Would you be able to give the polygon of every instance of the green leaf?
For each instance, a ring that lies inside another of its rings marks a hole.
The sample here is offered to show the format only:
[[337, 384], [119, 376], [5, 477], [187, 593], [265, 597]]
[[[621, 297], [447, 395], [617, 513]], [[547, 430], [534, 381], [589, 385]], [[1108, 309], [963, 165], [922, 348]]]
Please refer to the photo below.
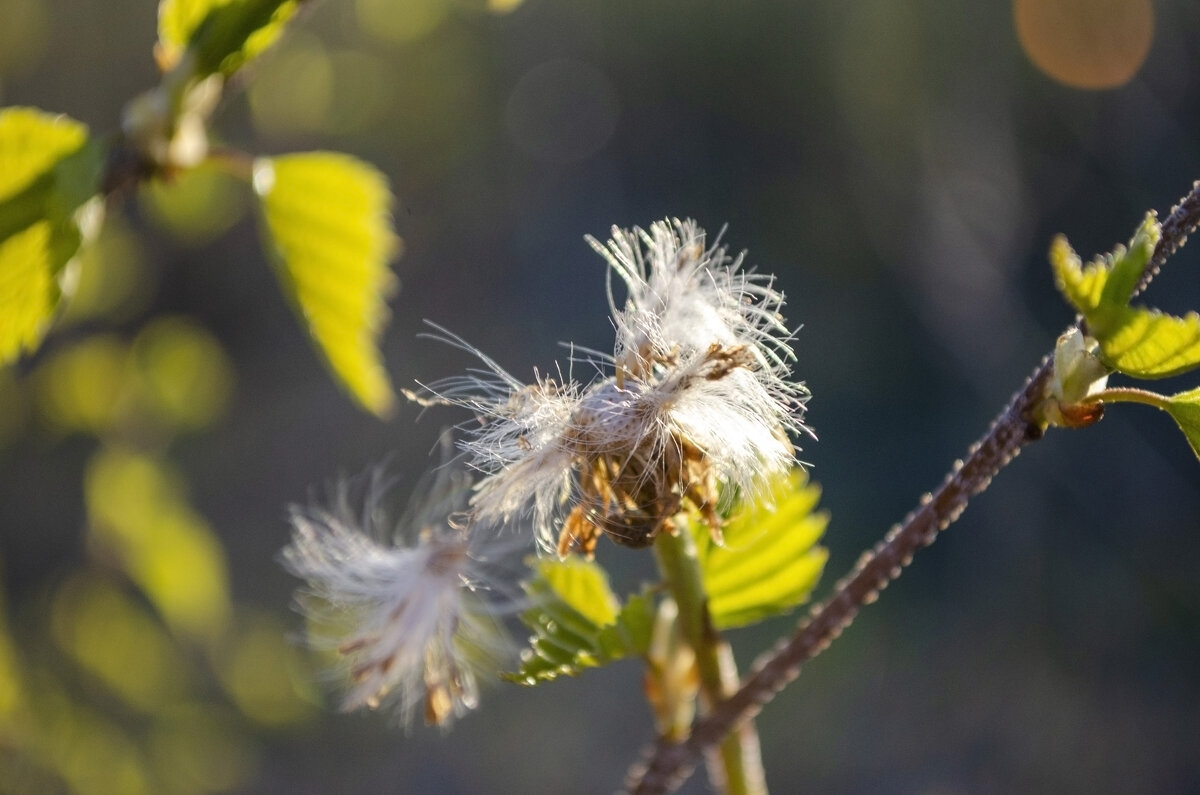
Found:
[[598, 564], [582, 559], [570, 558], [562, 561], [550, 560], [539, 560], [536, 565], [537, 573], [558, 600], [573, 609], [595, 626], [602, 626], [615, 622], [619, 608], [619, 604], [609, 585], [605, 572]]
[[1200, 365], [1200, 317], [1195, 312], [1179, 317], [1140, 307], [1126, 307], [1114, 313], [1108, 332], [1103, 338], [1099, 338], [1101, 357], [1111, 368], [1131, 376], [1141, 378], [1162, 378], [1180, 374]]
[[228, 77], [273, 44], [297, 9], [298, 0], [161, 0], [158, 18], [159, 40], [156, 54], [161, 68], [166, 72], [175, 66], [189, 47], [194, 51], [194, 75], [200, 77], [219, 72]]
[[614, 623], [601, 629], [599, 641], [605, 656], [609, 661], [626, 657], [645, 654], [649, 647], [654, 626], [655, 608], [655, 600], [653, 594], [648, 591], [630, 597], [619, 613]]
[[1114, 250], [1112, 254], [1105, 258], [1109, 266], [1109, 274], [1101, 298], [1101, 306], [1123, 307], [1128, 305], [1161, 236], [1161, 226], [1157, 221], [1155, 214], [1151, 212], [1147, 214], [1132, 238], [1127, 249], [1119, 245]]
[[10, 108], [0, 111], [0, 365], [13, 360], [24, 351], [32, 351], [40, 344], [61, 296], [57, 275], [78, 250], [82, 240], [75, 216], [80, 206], [96, 193], [102, 157], [100, 147], [89, 140], [86, 126], [66, 117], [28, 108]]
[[87, 141], [88, 133], [86, 126], [63, 115], [50, 114], [29, 107], [14, 107], [0, 110], [0, 202], [6, 202], [26, 189], [36, 180], [49, 172], [67, 156], [81, 149]]
[[718, 546], [712, 541], [707, 527], [699, 522], [691, 523], [709, 602], [708, 609], [717, 629], [740, 627], [789, 611], [806, 600], [819, 579], [828, 554], [824, 548], [815, 546], [828, 524], [828, 514], [814, 511], [820, 496], [819, 486], [808, 484], [804, 470], [797, 469], [772, 485], [769, 499], [743, 506], [724, 529], [724, 545]]
[[362, 405], [379, 416], [388, 413], [395, 398], [376, 343], [388, 316], [385, 299], [395, 280], [388, 266], [397, 246], [388, 208], [392, 200], [385, 177], [370, 166], [343, 154], [318, 152], [259, 159], [255, 166], [254, 185], [260, 199], [268, 249], [279, 279], [335, 375]]
[[1120, 310], [1126, 308], [1161, 235], [1161, 228], [1154, 215], [1150, 212], [1136, 231], [1128, 248], [1118, 245], [1111, 254], [1101, 256], [1084, 266], [1064, 237], [1059, 236], [1052, 243], [1050, 259], [1057, 286], [1068, 302], [1084, 315], [1093, 336], [1103, 340]]
[[521, 615], [522, 621], [534, 632], [518, 671], [503, 676], [510, 681], [530, 685], [567, 675], [574, 676], [586, 668], [597, 667], [626, 657], [644, 654], [649, 645], [654, 613], [653, 597], [647, 593], [634, 596], [621, 608], [603, 570], [594, 562], [581, 559], [563, 560], [538, 560], [533, 562], [534, 576], [522, 585], [534, 606]]
[[1060, 237], [1053, 242], [1050, 257], [1058, 287], [1065, 297], [1085, 317], [1090, 335], [1099, 342], [1101, 360], [1111, 369], [1139, 378], [1160, 378], [1180, 374], [1200, 365], [1200, 316], [1194, 313], [1179, 317], [1148, 308], [1127, 306], [1161, 235], [1161, 227], [1150, 213], [1132, 238], [1128, 250], [1119, 245], [1112, 253], [1083, 266], [1064, 238]]
[[1194, 453], [1200, 458], [1200, 388], [1192, 390], [1169, 397], [1164, 408], [1171, 415], [1183, 432]]
[[0, 244], [0, 365], [13, 361], [24, 351], [32, 351], [39, 345], [49, 325], [60, 296], [55, 274], [51, 243], [51, 225], [46, 221], [40, 221], [9, 237]]
[[1108, 272], [1103, 262], [1093, 262], [1084, 267], [1080, 258], [1069, 244], [1065, 236], [1059, 235], [1052, 240], [1049, 257], [1057, 288], [1067, 301], [1083, 315], [1092, 312], [1099, 306]]

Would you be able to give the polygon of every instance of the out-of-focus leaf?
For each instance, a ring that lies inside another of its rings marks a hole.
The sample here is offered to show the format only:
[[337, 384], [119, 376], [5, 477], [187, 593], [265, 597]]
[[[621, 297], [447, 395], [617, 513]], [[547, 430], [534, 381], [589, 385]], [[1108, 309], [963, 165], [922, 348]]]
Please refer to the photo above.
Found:
[[61, 296], [58, 274], [79, 248], [82, 239], [74, 214], [96, 192], [101, 156], [99, 147], [89, 142], [86, 126], [65, 117], [27, 108], [10, 108], [0, 111], [0, 365], [11, 361], [23, 352], [34, 350], [41, 342]]
[[51, 114], [30, 107], [11, 107], [0, 110], [0, 202], [6, 202], [31, 186], [36, 180], [49, 172], [67, 156], [80, 150], [87, 142], [88, 134], [86, 126], [63, 115]]
[[282, 284], [335, 375], [362, 405], [379, 416], [388, 413], [395, 398], [376, 343], [388, 316], [385, 299], [395, 280], [387, 265], [397, 248], [389, 211], [392, 198], [385, 178], [373, 168], [347, 155], [317, 152], [262, 159], [256, 164], [254, 180], [265, 222], [267, 244]]
[[162, 625], [147, 612], [144, 603], [136, 602], [117, 588], [99, 578], [77, 575], [60, 588], [55, 598], [51, 614], [51, 631], [57, 643], [79, 665], [100, 681], [130, 706], [144, 713], [154, 713], [180, 701], [185, 695], [187, 671], [184, 661]]
[[724, 529], [724, 546], [717, 546], [711, 539], [708, 528], [698, 521], [691, 524], [709, 603], [708, 608], [717, 629], [740, 627], [788, 611], [805, 601], [818, 581], [828, 554], [824, 548], [815, 546], [827, 526], [828, 514], [814, 511], [820, 495], [819, 486], [808, 484], [804, 470], [797, 469], [773, 484], [769, 500], [743, 506]]
[[11, 634], [7, 618], [7, 605], [2, 592], [0, 592], [0, 733], [5, 728], [26, 699], [21, 662], [17, 652], [17, 646]]
[[231, 75], [274, 43], [298, 7], [298, 0], [161, 0], [158, 17], [159, 39], [156, 54], [160, 67], [165, 71], [174, 67], [189, 47], [193, 50], [195, 75], [201, 77], [218, 72], [227, 76]]
[[146, 767], [135, 742], [116, 721], [73, 697], [65, 685], [55, 679], [51, 665], [30, 669], [31, 697], [36, 705], [28, 730], [20, 737], [40, 766], [51, 771], [63, 781], [52, 790], [18, 787], [13, 791], [22, 792], [63, 791], [85, 795], [119, 792], [138, 795], [152, 792], [151, 773]]
[[106, 447], [99, 450], [87, 468], [85, 495], [89, 518], [97, 541], [113, 553], [172, 628], [187, 635], [204, 639], [215, 637], [227, 621], [230, 608], [227, 567], [222, 547], [207, 523], [185, 501], [181, 484], [166, 462], [118, 448]]
[[158, 7], [158, 47], [157, 56], [161, 67], [165, 70], [175, 66], [194, 33], [204, 21], [206, 17], [216, 9], [227, 4], [233, 0], [161, 0]]
[[503, 675], [510, 681], [530, 685], [564, 676], [575, 676], [587, 668], [601, 666], [622, 658], [645, 653], [649, 643], [654, 611], [651, 597], [647, 595], [634, 596], [622, 609], [610, 588], [604, 571], [593, 561], [570, 559], [565, 561], [539, 560], [534, 563], [535, 575], [523, 585], [534, 606], [521, 614], [521, 620], [535, 632], [516, 672]]
[[599, 637], [600, 645], [609, 660], [645, 654], [650, 645], [653, 632], [656, 606], [652, 593], [645, 592], [640, 594], [635, 594], [628, 599], [614, 622], [602, 628]]
[[52, 231], [49, 222], [41, 221], [9, 237], [0, 244], [0, 365], [10, 362], [23, 352], [34, 350], [40, 343], [47, 329], [60, 296], [50, 244]]
[[1182, 430], [1193, 451], [1200, 458], [1200, 387], [1189, 391], [1177, 394], [1168, 398], [1164, 407]]

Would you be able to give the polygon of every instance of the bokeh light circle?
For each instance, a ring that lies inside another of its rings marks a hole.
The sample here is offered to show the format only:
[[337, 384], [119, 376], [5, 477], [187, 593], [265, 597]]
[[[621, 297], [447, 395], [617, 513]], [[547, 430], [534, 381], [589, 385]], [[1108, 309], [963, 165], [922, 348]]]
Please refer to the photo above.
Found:
[[1119, 87], [1130, 81], [1144, 63], [1153, 38], [1154, 14], [1151, 0], [1014, 0], [1014, 18], [1017, 35], [1023, 49], [1035, 66], [1048, 76], [1068, 86], [1084, 89], [1106, 89]]

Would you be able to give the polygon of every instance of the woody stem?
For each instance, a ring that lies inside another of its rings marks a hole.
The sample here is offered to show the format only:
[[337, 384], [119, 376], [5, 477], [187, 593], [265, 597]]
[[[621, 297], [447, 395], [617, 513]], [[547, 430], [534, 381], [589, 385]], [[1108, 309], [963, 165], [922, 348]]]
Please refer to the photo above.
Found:
[[[695, 722], [690, 736], [680, 743], [660, 738], [629, 774], [626, 784], [632, 792], [642, 794], [671, 792], [683, 782], [702, 753], [753, 718], [775, 694], [799, 675], [802, 665], [828, 647], [852, 621], [862, 607], [873, 602], [882, 588], [899, 576], [919, 549], [929, 544], [961, 515], [971, 498], [985, 490], [993, 479], [1026, 445], [1042, 437], [1043, 426], [1037, 417], [1053, 367], [1052, 356], [1047, 356], [963, 462], [958, 460], [938, 491], [923, 496], [916, 508], [872, 549], [865, 552], [854, 569], [839, 581], [832, 596], [814, 608], [793, 634], [757, 661], [740, 689]], [[1138, 285], [1137, 293], [1144, 289], [1165, 261], [1200, 227], [1200, 180], [1162, 222], [1162, 235]], [[1156, 404], [1134, 390], [1109, 390], [1106, 399]]]

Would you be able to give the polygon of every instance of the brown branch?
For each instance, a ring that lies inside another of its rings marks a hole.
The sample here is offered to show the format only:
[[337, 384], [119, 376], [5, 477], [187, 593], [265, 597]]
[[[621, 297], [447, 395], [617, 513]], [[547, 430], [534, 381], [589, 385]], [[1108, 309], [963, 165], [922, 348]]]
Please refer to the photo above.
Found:
[[[629, 790], [640, 795], [673, 791], [685, 780], [705, 752], [744, 722], [753, 718], [777, 693], [800, 674], [801, 666], [828, 647], [854, 619], [860, 609], [875, 600], [882, 589], [899, 576], [919, 549], [928, 545], [962, 513], [971, 498], [985, 490], [995, 475], [1027, 444], [1042, 437], [1043, 427], [1034, 419], [1052, 371], [1052, 357], [1046, 357], [984, 436], [970, 451], [966, 460], [957, 462], [935, 495], [923, 495], [919, 506], [871, 550], [864, 553], [852, 571], [836, 585], [832, 597], [812, 609], [809, 616], [792, 636], [758, 659], [739, 690], [696, 722], [689, 737], [677, 744], [660, 738], [626, 777]], [[1137, 290], [1143, 290], [1165, 262], [1200, 224], [1200, 182], [1196, 183], [1162, 225], [1163, 232]]]

